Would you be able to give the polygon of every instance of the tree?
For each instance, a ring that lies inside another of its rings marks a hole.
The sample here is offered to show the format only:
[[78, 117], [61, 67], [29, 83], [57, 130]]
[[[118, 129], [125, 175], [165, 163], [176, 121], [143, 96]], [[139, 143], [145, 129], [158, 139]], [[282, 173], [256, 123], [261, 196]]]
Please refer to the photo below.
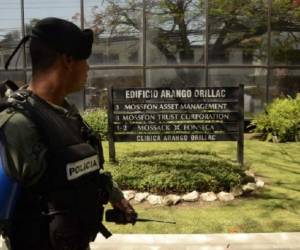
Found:
[[[254, 59], [266, 63], [267, 51], [268, 9], [268, 0], [209, 0], [208, 18], [209, 22], [208, 39], [208, 45], [209, 61], [215, 63], [226, 63], [229, 51], [234, 48], [241, 49], [246, 63], [253, 63]], [[168, 64], [203, 63], [204, 55], [195, 57], [195, 46], [204, 46], [205, 31], [205, 0], [146, 0], [147, 41], [163, 54]], [[110, 39], [130, 35], [139, 37], [142, 32], [142, 13], [143, 5], [142, 0], [106, 0], [99, 6], [93, 7], [91, 20], [95, 29], [101, 30], [101, 35]], [[273, 0], [272, 7], [272, 50], [273, 60], [288, 62], [295, 54], [290, 52], [294, 50], [300, 39], [297, 33], [300, 29], [299, 19], [300, 15], [299, 0]], [[180, 79], [189, 79], [190, 72], [185, 73], [183, 69], [176, 69]]]
[[[156, 47], [165, 57], [168, 64], [187, 63], [192, 63], [194, 59], [193, 50], [193, 43], [190, 39], [191, 36], [198, 36], [206, 26], [200, 19], [199, 11], [204, 10], [199, 6], [203, 4], [203, 0], [192, 0], [162, 1], [150, 0], [146, 2], [146, 11], [149, 18], [147, 21], [147, 38], [148, 42]], [[115, 39], [116, 37], [131, 38], [136, 37], [137, 42], [142, 33], [142, 14], [143, 4], [141, 0], [130, 0], [126, 1], [120, 0], [106, 0], [101, 9], [93, 6], [92, 13], [96, 18], [91, 20], [102, 19], [102, 31], [101, 36], [110, 39]], [[192, 75], [181, 69], [176, 69], [177, 73], [181, 79], [186, 79]]]

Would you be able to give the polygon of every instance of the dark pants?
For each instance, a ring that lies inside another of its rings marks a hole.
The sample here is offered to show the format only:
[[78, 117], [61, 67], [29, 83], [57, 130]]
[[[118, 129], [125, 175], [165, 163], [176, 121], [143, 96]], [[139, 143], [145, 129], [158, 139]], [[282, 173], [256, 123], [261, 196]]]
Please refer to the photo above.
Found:
[[7, 248], [11, 250], [54, 250], [50, 246], [49, 241], [47, 225], [46, 220], [44, 222], [44, 218], [31, 218], [31, 220], [26, 219], [22, 220], [15, 220], [12, 224], [8, 231], [6, 231], [4, 236]]
[[83, 225], [79, 221], [78, 217], [71, 214], [61, 214], [53, 216], [50, 222], [49, 227], [49, 232], [51, 245], [54, 250], [89, 250], [89, 238], [88, 234], [84, 229]]
[[13, 250], [89, 250], [89, 238], [87, 234], [83, 229], [78, 219], [71, 215], [57, 215], [50, 217], [44, 217], [38, 220], [32, 220], [16, 221], [5, 237], [9, 244], [8, 249]]

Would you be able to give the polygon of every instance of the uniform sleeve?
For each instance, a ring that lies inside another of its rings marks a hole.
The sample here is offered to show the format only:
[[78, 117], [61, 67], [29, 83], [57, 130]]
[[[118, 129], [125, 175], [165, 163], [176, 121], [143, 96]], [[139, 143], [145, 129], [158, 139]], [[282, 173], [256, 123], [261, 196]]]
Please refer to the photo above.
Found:
[[114, 203], [121, 201], [122, 198], [124, 198], [124, 196], [122, 192], [115, 181], [113, 181], [111, 173], [107, 171], [101, 171], [100, 174], [100, 180], [101, 184], [105, 189], [108, 194], [108, 201], [113, 204]]
[[41, 177], [44, 173], [46, 169], [46, 163], [45, 156], [47, 149], [45, 145], [43, 144], [36, 128], [32, 121], [20, 113], [14, 113], [11, 117], [5, 124], [3, 128], [7, 143], [8, 168], [9, 174], [19, 181], [23, 185], [29, 187], [36, 183]]
[[109, 193], [109, 199], [110, 203], [114, 204], [115, 203], [119, 202], [123, 197], [124, 199], [124, 196], [122, 192], [119, 188], [116, 182], [112, 181], [112, 185], [113, 184]]

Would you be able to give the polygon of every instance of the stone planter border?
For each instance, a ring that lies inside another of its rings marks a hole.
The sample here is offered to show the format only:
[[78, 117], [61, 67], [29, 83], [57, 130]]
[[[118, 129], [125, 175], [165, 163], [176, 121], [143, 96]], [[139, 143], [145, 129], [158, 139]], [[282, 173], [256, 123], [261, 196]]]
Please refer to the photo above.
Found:
[[234, 187], [230, 192], [221, 192], [217, 193], [211, 192], [200, 193], [196, 191], [190, 192], [183, 195], [169, 194], [163, 196], [146, 192], [137, 192], [133, 190], [124, 190], [123, 193], [125, 198], [130, 201], [134, 201], [136, 203], [140, 203], [147, 202], [151, 205], [160, 205], [169, 206], [176, 205], [181, 202], [195, 202], [199, 201], [208, 202], [220, 201], [225, 202], [229, 202], [240, 196], [251, 193], [264, 187], [264, 182], [260, 179], [255, 177], [251, 171], [246, 171], [245, 174], [251, 177], [254, 177], [255, 182], [250, 182], [245, 185], [241, 186]]

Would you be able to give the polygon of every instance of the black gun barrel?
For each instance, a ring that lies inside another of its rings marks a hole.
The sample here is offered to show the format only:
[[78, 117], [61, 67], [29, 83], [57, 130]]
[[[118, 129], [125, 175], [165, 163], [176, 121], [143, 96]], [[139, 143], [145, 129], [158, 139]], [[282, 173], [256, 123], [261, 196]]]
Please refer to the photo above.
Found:
[[172, 224], [176, 224], [176, 222], [172, 221], [157, 220], [149, 219], [138, 218], [137, 220], [136, 218], [136, 221], [145, 222], [150, 222], [165, 223]]
[[128, 222], [126, 216], [124, 212], [118, 209], [108, 209], [105, 214], [105, 218], [107, 222], [114, 222], [120, 224], [135, 223], [136, 221], [145, 222], [156, 222], [161, 223], [176, 224], [176, 222], [170, 221], [155, 220], [151, 219], [138, 218], [137, 215], [131, 220], [133, 221]]

